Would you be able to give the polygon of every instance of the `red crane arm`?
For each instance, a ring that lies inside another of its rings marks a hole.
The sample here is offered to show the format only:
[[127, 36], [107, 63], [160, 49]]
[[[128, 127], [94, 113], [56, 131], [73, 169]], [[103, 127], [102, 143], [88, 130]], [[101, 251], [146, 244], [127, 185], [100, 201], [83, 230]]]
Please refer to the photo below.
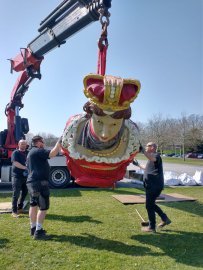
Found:
[[19, 75], [11, 93], [10, 100], [5, 109], [6, 117], [7, 115], [8, 128], [0, 133], [0, 159], [9, 159], [13, 151], [17, 146], [17, 142], [29, 131], [28, 122], [25, 118], [21, 119], [19, 115], [19, 108], [23, 108], [22, 99], [30, 84], [34, 78], [41, 79], [40, 68], [41, 63], [44, 58], [43, 55], [58, 46], [59, 47], [66, 42], [65, 40], [92, 22], [102, 19], [100, 15], [101, 8], [105, 17], [107, 16], [108, 10], [111, 6], [111, 0], [64, 0], [41, 22], [39, 30], [40, 34], [35, 39], [28, 44], [27, 48], [21, 48], [22, 51], [13, 59], [9, 59], [11, 63], [11, 71], [21, 72]]

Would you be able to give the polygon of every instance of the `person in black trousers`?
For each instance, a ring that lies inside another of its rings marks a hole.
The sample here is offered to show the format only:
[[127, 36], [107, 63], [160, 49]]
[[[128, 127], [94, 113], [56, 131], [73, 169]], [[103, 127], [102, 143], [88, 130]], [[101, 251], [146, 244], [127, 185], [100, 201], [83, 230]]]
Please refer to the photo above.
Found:
[[164, 188], [164, 180], [163, 171], [162, 160], [160, 156], [156, 151], [157, 147], [154, 142], [149, 142], [145, 148], [140, 144], [140, 149], [143, 153], [148, 159], [147, 165], [140, 165], [137, 160], [133, 160], [133, 164], [145, 170], [143, 178], [144, 186], [146, 190], [146, 207], [148, 214], [149, 222], [144, 222], [140, 225], [147, 226], [140, 229], [144, 232], [156, 233], [155, 224], [156, 226], [156, 219], [155, 212], [162, 218], [162, 222], [156, 227], [161, 228], [171, 223], [171, 220], [167, 216], [161, 209], [160, 207], [155, 204], [156, 199], [161, 193]]
[[11, 156], [12, 168], [11, 175], [12, 173], [12, 187], [13, 191], [12, 202], [12, 217], [15, 218], [20, 218], [20, 217], [19, 213], [23, 213], [28, 214], [29, 212], [28, 210], [24, 210], [23, 208], [23, 204], [28, 192], [26, 184], [27, 176], [27, 169], [26, 165], [28, 152], [27, 147], [26, 141], [24, 140], [20, 140], [18, 144], [19, 148], [14, 151]]

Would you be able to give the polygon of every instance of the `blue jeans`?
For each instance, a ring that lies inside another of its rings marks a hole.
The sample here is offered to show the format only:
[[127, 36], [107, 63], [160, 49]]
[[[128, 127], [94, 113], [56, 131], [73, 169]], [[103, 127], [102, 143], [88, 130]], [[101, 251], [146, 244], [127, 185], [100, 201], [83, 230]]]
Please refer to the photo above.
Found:
[[166, 221], [167, 217], [167, 215], [162, 211], [160, 207], [159, 207], [155, 204], [156, 198], [160, 195], [162, 190], [152, 189], [146, 189], [146, 208], [148, 213], [149, 223], [149, 228], [154, 229], [155, 229], [156, 221], [155, 211], [158, 215], [159, 215], [162, 220], [162, 221]]
[[[23, 204], [28, 192], [27, 188], [26, 183], [27, 178], [23, 177], [22, 178], [18, 178], [12, 177], [12, 187], [13, 191], [12, 202], [12, 212], [17, 213], [17, 209], [18, 210], [23, 208]], [[20, 200], [19, 197], [19, 195], [20, 196]], [[19, 199], [19, 202], [18, 200]]]

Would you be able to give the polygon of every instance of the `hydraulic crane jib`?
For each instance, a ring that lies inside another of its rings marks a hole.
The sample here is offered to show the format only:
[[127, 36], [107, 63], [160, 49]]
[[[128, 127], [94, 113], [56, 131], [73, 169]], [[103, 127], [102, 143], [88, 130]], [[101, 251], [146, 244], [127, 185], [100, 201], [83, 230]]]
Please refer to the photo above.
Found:
[[35, 78], [41, 79], [40, 66], [44, 58], [44, 55], [56, 47], [60, 47], [60, 45], [65, 44], [65, 40], [92, 22], [100, 20], [102, 23], [102, 17], [109, 17], [108, 9], [111, 7], [111, 0], [63, 0], [40, 24], [38, 31], [41, 33], [29, 43], [26, 48], [22, 48], [19, 54], [14, 59], [8, 59], [11, 63], [11, 72], [15, 71], [20, 73], [11, 93], [10, 101], [5, 108], [5, 113], [7, 117], [7, 128], [0, 132], [0, 175], [1, 181], [10, 181], [9, 172], [10, 174], [11, 156], [12, 152], [17, 148], [17, 144], [21, 138], [25, 138], [25, 134], [27, 134], [29, 130], [28, 119], [19, 117], [19, 109], [23, 108], [22, 99], [30, 84]]

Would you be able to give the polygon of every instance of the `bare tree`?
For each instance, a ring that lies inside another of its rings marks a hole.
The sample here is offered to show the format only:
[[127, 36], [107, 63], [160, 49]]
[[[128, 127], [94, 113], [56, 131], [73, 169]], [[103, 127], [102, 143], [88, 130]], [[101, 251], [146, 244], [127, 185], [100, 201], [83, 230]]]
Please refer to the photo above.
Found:
[[166, 147], [172, 146], [174, 150], [174, 148], [179, 148], [180, 150], [180, 158], [181, 156], [181, 146], [179, 138], [178, 140], [179, 136], [179, 124], [177, 119], [171, 118], [169, 118], [167, 120], [166, 119], [168, 128], [167, 135], [167, 140], [168, 142]]
[[193, 114], [188, 117], [188, 121], [190, 128], [188, 135], [188, 149], [190, 149], [190, 151], [198, 152], [198, 150], [199, 146], [203, 144], [203, 116]]
[[188, 121], [191, 127], [192, 128], [196, 128], [201, 129], [203, 126], [203, 115], [197, 115], [193, 114], [188, 117]]
[[31, 146], [31, 142], [32, 138], [33, 137], [37, 135], [41, 136], [42, 137], [43, 137], [44, 142], [44, 146], [47, 147], [53, 147], [56, 143], [59, 138], [52, 134], [53, 133], [40, 132], [34, 135], [34, 134], [29, 132], [26, 136], [27, 144]]
[[139, 130], [141, 141], [141, 142], [143, 146], [147, 144], [149, 140], [148, 129], [148, 128], [147, 124], [142, 123], [140, 122], [136, 122], [137, 125]]
[[53, 147], [56, 143], [58, 139], [58, 137], [57, 137], [51, 133], [40, 132], [36, 135], [41, 135], [39, 136], [43, 137], [45, 147]]
[[202, 140], [202, 137], [201, 130], [197, 128], [193, 128], [189, 130], [188, 134], [188, 138], [187, 145], [190, 150], [190, 151], [195, 152], [199, 151], [196, 149], [198, 149], [198, 145], [201, 144]]
[[31, 146], [31, 141], [33, 136], [34, 138], [34, 134], [30, 132], [25, 135], [26, 137], [27, 144], [28, 144], [30, 148]]
[[177, 128], [178, 126], [177, 135], [178, 136], [177, 139], [180, 144], [181, 144], [183, 151], [183, 159], [185, 162], [185, 146], [186, 146], [188, 142], [189, 136], [190, 127], [188, 119], [185, 113], [182, 113], [181, 119], [180, 117], [177, 122], [178, 123]]
[[163, 151], [168, 141], [168, 133], [167, 135], [168, 127], [168, 122], [163, 118], [161, 113], [160, 113], [156, 115], [154, 114], [151, 119], [148, 119], [148, 123], [147, 128], [149, 137], [157, 144], [157, 151], [161, 150], [161, 154], [163, 154]]
[[167, 142], [168, 140], [167, 144], [170, 144], [174, 146], [177, 144], [178, 127], [178, 124], [176, 119], [172, 118], [168, 118], [167, 120], [166, 118], [167, 124]]

